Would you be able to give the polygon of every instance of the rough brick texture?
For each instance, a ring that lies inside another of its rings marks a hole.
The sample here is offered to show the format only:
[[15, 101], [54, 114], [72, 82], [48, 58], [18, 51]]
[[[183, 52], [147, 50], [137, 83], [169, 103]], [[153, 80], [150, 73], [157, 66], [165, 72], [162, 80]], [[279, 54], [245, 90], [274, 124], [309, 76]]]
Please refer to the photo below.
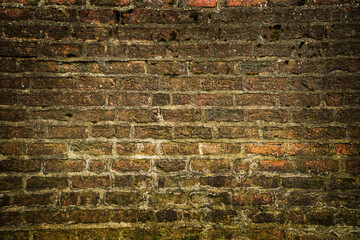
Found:
[[0, 8], [0, 239], [267, 239], [360, 239], [360, 21], [359, 0], [43, 0], [1, 0]]

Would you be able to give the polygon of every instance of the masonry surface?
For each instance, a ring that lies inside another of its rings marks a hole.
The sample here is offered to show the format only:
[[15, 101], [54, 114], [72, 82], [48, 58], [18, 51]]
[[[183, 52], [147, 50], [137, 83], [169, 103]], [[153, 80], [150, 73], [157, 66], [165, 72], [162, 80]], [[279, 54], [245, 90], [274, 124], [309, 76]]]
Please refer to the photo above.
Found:
[[0, 0], [0, 239], [296, 239], [360, 239], [360, 77], [360, 17], [359, 0], [63, 0]]

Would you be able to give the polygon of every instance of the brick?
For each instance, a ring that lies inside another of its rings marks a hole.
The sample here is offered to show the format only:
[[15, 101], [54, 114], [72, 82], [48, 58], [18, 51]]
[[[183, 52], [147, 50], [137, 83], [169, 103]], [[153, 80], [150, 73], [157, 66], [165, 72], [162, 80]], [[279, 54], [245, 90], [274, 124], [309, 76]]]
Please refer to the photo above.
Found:
[[282, 144], [272, 143], [265, 143], [261, 144], [246, 144], [245, 147], [245, 153], [250, 154], [266, 155], [279, 156], [284, 155], [285, 151], [283, 146]]
[[287, 112], [282, 110], [249, 110], [248, 113], [248, 120], [251, 122], [257, 121], [274, 122], [283, 123], [288, 121], [288, 119]]
[[59, 77], [54, 78], [52, 77], [39, 77], [34, 79], [33, 78], [32, 84], [33, 88], [38, 89], [68, 89], [73, 88], [74, 83], [74, 79], [70, 77], [63, 77], [65, 78]]
[[293, 45], [289, 44], [282, 44], [272, 43], [270, 44], [257, 44], [255, 47], [255, 56], [260, 57], [269, 57], [273, 56], [280, 57], [290, 57], [295, 47]]
[[159, 171], [164, 172], [175, 172], [184, 171], [186, 168], [186, 162], [183, 160], [159, 160], [155, 162], [156, 169]]
[[163, 139], [167, 139], [171, 138], [171, 134], [170, 132], [172, 128], [171, 127], [163, 126], [137, 126], [139, 127], [135, 127], [135, 137], [138, 138], [144, 138]]
[[162, 23], [161, 13], [159, 10], [145, 9], [137, 9], [133, 10], [133, 9], [126, 12], [122, 12], [121, 15], [121, 22], [124, 24], [133, 24], [135, 25], [149, 23]]
[[197, 143], [182, 143], [172, 142], [162, 143], [161, 147], [164, 155], [190, 155], [199, 154], [199, 148]]
[[247, 106], [251, 105], [266, 106], [273, 106], [275, 105], [276, 97], [275, 95], [263, 94], [238, 94], [240, 95], [236, 95], [236, 104], [239, 106]]
[[0, 215], [0, 220], [4, 225], [9, 226], [13, 225], [14, 226], [19, 225], [23, 223], [23, 218], [21, 214], [17, 212], [2, 212]]
[[211, 128], [205, 127], [197, 127], [189, 126], [185, 126], [183, 127], [176, 127], [174, 130], [175, 134], [175, 138], [198, 138], [207, 139], [212, 138], [212, 135]]
[[128, 77], [124, 78], [120, 78], [119, 81], [119, 89], [122, 90], [140, 90], [138, 91], [145, 90], [156, 90], [159, 88], [158, 84], [158, 80], [157, 78], [147, 77]]
[[205, 112], [205, 121], [209, 122], [213, 121], [218, 122], [236, 122], [243, 121], [244, 119], [244, 110], [240, 109], [237, 109], [213, 108], [211, 109], [207, 109]]
[[97, 40], [101, 41], [109, 39], [111, 35], [111, 30], [110, 28], [100, 27], [74, 27], [73, 29], [72, 36], [75, 38], [85, 40]]
[[[214, 41], [218, 38], [219, 30], [218, 28], [208, 27], [207, 26], [201, 27], [195, 27], [189, 26], [185, 28], [177, 28], [176, 30], [177, 36], [176, 34], [176, 39], [180, 41], [189, 41], [193, 40], [197, 41], [202, 40]], [[164, 17], [168, 17], [167, 12], [166, 12]], [[174, 19], [170, 19], [170, 21], [172, 20]]]
[[78, 127], [74, 126], [76, 127], [49, 127], [49, 138], [59, 138], [72, 139], [83, 138], [87, 138], [87, 134], [86, 127]]
[[156, 109], [152, 110], [142, 109], [122, 109], [118, 111], [120, 121], [133, 122], [157, 122], [159, 119], [158, 111]]
[[78, 223], [102, 223], [109, 222], [110, 216], [110, 214], [108, 210], [73, 210], [69, 212], [69, 219], [71, 222]]
[[202, 150], [202, 154], [207, 155], [230, 154], [239, 154], [241, 151], [241, 144], [239, 143], [202, 143], [201, 150]]
[[110, 186], [110, 180], [109, 176], [75, 176], [71, 178], [72, 186], [72, 187], [80, 189], [89, 188], [109, 188]]
[[251, 57], [253, 50], [251, 45], [239, 44], [194, 44], [194, 43], [190, 45], [186, 44], [178, 45], [171, 45], [171, 54], [173, 57], [190, 58], [199, 58], [197, 57], [210, 58], [212, 57], [217, 58], [230, 57], [234, 58], [241, 57]]
[[4, 176], [0, 177], [0, 188], [2, 191], [6, 191], [10, 190], [14, 191], [15, 190], [21, 189], [23, 184], [22, 183], [22, 178], [20, 177], [13, 177]]
[[87, 72], [96, 73], [100, 72], [99, 65], [97, 62], [88, 62], [81, 61], [77, 62], [64, 62], [61, 67], [60, 72], [66, 73], [71, 72]]
[[99, 201], [100, 198], [99, 193], [95, 192], [64, 192], [62, 193], [61, 194], [61, 199], [60, 201], [62, 206], [87, 206], [96, 205]]
[[13, 199], [13, 201], [14, 205], [21, 206], [33, 206], [40, 205], [44, 206], [49, 205], [54, 205], [56, 201], [56, 197], [57, 195], [53, 193], [46, 193], [42, 194], [25, 194], [15, 195]]
[[258, 131], [256, 128], [242, 127], [229, 126], [225, 127], [219, 127], [218, 130], [219, 134], [218, 132], [220, 138], [258, 138]]
[[114, 23], [118, 22], [119, 18], [118, 20], [120, 14], [118, 12], [109, 10], [82, 10], [80, 11], [79, 12], [79, 17], [80, 21], [84, 22], [99, 23]]
[[226, 159], [214, 160], [205, 159], [203, 160], [193, 159], [195, 160], [191, 160], [191, 167], [192, 171], [198, 172], [202, 172], [221, 173], [226, 173], [230, 171], [231, 167], [230, 160]]
[[4, 77], [0, 78], [0, 88], [3, 89], [25, 89], [29, 87], [29, 79], [25, 77]]
[[144, 106], [148, 105], [149, 97], [149, 95], [148, 94], [138, 93], [125, 93], [121, 94], [120, 92], [120, 94], [110, 95], [109, 98], [109, 105], [114, 106]]
[[0, 92], [0, 105], [16, 105], [17, 103], [17, 98], [16, 94], [15, 94], [8, 92]]
[[100, 6], [124, 6], [129, 5], [130, 1], [128, 0], [114, 1], [116, 0], [99, 0], [101, 1], [96, 0], [92, 0], [89, 2], [93, 5]]
[[84, 161], [78, 160], [46, 160], [44, 163], [44, 170], [46, 173], [55, 172], [80, 172], [84, 170], [85, 169], [85, 165]]
[[234, 69], [234, 63], [230, 62], [191, 62], [190, 69], [193, 74], [226, 74], [233, 73]]
[[143, 73], [145, 72], [144, 63], [145, 62], [139, 61], [131, 61], [129, 62], [106, 62], [105, 64], [104, 71], [107, 73], [128, 74], [138, 74]]
[[202, 86], [203, 90], [207, 91], [216, 90], [241, 90], [242, 88], [242, 78], [204, 78], [202, 82]]
[[253, 27], [248, 26], [244, 27], [245, 26], [235, 26], [233, 27], [224, 27], [220, 28], [219, 39], [223, 41], [236, 40], [244, 40], [251, 41], [258, 40], [260, 35], [260, 31], [259, 33], [260, 28], [257, 26], [251, 26]]
[[330, 153], [328, 144], [310, 143], [290, 143], [289, 146], [289, 154], [292, 155], [303, 155], [318, 156], [329, 155]]
[[[115, 117], [115, 111], [113, 110], [88, 110], [86, 111], [80, 111], [75, 114], [74, 117], [77, 120], [87, 122], [109, 121], [114, 121]], [[66, 113], [71, 117], [73, 117], [74, 116], [70, 113]]]
[[25, 212], [25, 216], [24, 217], [27, 223], [30, 224], [41, 224], [45, 223], [50, 224], [61, 223], [65, 223], [67, 220], [67, 214], [64, 212], [66, 211], [46, 210], [38, 211], [31, 211]]
[[168, 10], [164, 11], [164, 21], [171, 24], [192, 24], [196, 23], [197, 24], [201, 24], [207, 21], [207, 13], [204, 12], [198, 9], [194, 10], [194, 9], [190, 10], [182, 10], [184, 11]]
[[68, 183], [66, 178], [64, 177], [32, 177], [27, 180], [26, 185], [28, 190], [50, 189], [63, 189], [68, 187]]
[[353, 126], [355, 127], [349, 127], [348, 129], [349, 133], [349, 137], [352, 139], [356, 139], [359, 138], [360, 134], [360, 127], [357, 127]]
[[170, 103], [170, 95], [161, 93], [157, 94], [154, 94], [152, 100], [152, 105], [155, 106], [162, 106], [169, 105]]
[[356, 109], [351, 109], [353, 110], [339, 110], [336, 112], [336, 116], [335, 119], [340, 122], [345, 123], [352, 123], [359, 122], [360, 116], [360, 111]]
[[302, 137], [302, 129], [299, 127], [280, 128], [278, 127], [265, 127], [263, 130], [263, 138], [266, 139], [301, 139]]
[[115, 127], [113, 126], [94, 126], [91, 131], [91, 136], [96, 137], [105, 137], [110, 138], [115, 136]]
[[0, 143], [0, 154], [5, 155], [21, 155], [23, 152], [23, 143], [18, 143], [20, 142], [14, 143], [10, 143], [2, 142], [4, 143]]
[[207, 177], [203, 177], [200, 179], [201, 185], [205, 186], [218, 187], [234, 187], [235, 185], [235, 178], [231, 176], [227, 176], [219, 175], [220, 176]]
[[232, 95], [228, 94], [199, 94], [195, 96], [195, 104], [199, 106], [232, 106], [233, 104], [233, 99]]
[[320, 160], [308, 160], [304, 161], [299, 161], [297, 164], [297, 169], [301, 172], [307, 173], [307, 172], [311, 173], [330, 172], [338, 172], [339, 170], [339, 162], [335, 160], [326, 160], [324, 161]]
[[142, 171], [146, 172], [150, 170], [150, 160], [148, 159], [122, 159], [118, 161], [113, 161], [111, 166], [112, 170], [120, 172], [132, 172], [130, 171], [138, 172]]
[[189, 78], [169, 77], [164, 77], [162, 80], [162, 87], [164, 90], [171, 91], [191, 91], [200, 90], [201, 87], [200, 80], [196, 78]]
[[24, 20], [30, 20], [32, 19], [34, 14], [33, 10], [26, 8], [10, 8], [1, 7], [0, 10], [0, 19], [5, 20], [15, 20], [19, 21]]
[[338, 139], [345, 138], [346, 136], [346, 132], [344, 128], [336, 127], [328, 127], [324, 128], [318, 127], [316, 128], [306, 128], [305, 132], [306, 138], [313, 139], [323, 138], [334, 139]]
[[151, 176], [137, 175], [138, 176], [130, 175], [124, 175], [122, 176], [116, 176], [114, 180], [114, 185], [115, 187], [124, 188], [128, 188], [132, 189], [139, 188], [146, 188], [148, 189], [152, 187], [152, 178]]
[[63, 5], [67, 6], [76, 5], [76, 6], [85, 4], [85, 1], [83, 0], [46, 0], [45, 4], [50, 5]]
[[149, 58], [162, 57], [166, 57], [168, 54], [167, 46], [163, 45], [144, 45], [136, 44], [138, 45], [133, 45], [129, 46], [129, 57], [136, 58]]
[[279, 90], [285, 90], [287, 86], [287, 80], [286, 78], [274, 77], [270, 78], [264, 77], [247, 77], [246, 79], [246, 83], [247, 83], [246, 87], [248, 90], [259, 91], [270, 90], [274, 91]]
[[44, 110], [36, 111], [36, 110], [31, 112], [32, 118], [32, 119], [41, 120], [50, 120], [67, 121], [71, 119], [74, 115], [73, 111], [71, 110]]
[[25, 43], [10, 42], [4, 41], [0, 41], [0, 56], [9, 57], [36, 57], [37, 55], [37, 44], [29, 42]]
[[107, 166], [106, 168], [106, 163], [102, 161], [90, 161], [89, 166], [89, 171], [94, 172], [102, 172], [102, 171], [106, 170]]
[[21, 95], [20, 98], [20, 102], [22, 105], [31, 106], [46, 106], [61, 105], [63, 100], [63, 96], [61, 94], [55, 93], [50, 94], [46, 93], [39, 93], [37, 94], [31, 94]]
[[274, 61], [255, 61], [249, 60], [247, 61], [239, 61], [235, 67], [236, 67], [235, 72], [236, 74], [255, 75], [265, 75], [270, 74], [277, 70], [277, 67]]
[[355, 159], [356, 160], [347, 160], [346, 163], [346, 171], [347, 173], [358, 174], [360, 173], [360, 166], [359, 161]]
[[127, 210], [119, 210], [114, 213], [113, 221], [116, 222], [133, 222], [131, 223], [140, 222], [144, 223], [149, 222], [153, 222], [154, 220], [154, 212], [151, 210], [141, 210], [129, 209]]
[[67, 153], [67, 148], [65, 144], [63, 143], [28, 143], [27, 146], [28, 150], [28, 154], [29, 156], [46, 155], [63, 155]]
[[174, 76], [184, 74], [186, 74], [185, 62], [169, 61], [149, 61], [147, 66], [149, 75], [150, 74], [163, 75], [170, 75]]
[[105, 202], [111, 205], [125, 206], [132, 205], [137, 205], [142, 203], [145, 201], [145, 197], [142, 193], [138, 192], [107, 192], [105, 196]]
[[107, 142], [97, 142], [93, 143], [74, 143], [71, 148], [71, 149], [73, 153], [81, 155], [81, 154], [98, 155], [108, 155], [112, 154], [112, 144]]
[[29, 172], [40, 172], [41, 168], [41, 161], [39, 160], [22, 160], [14, 159], [12, 160], [3, 160], [0, 162], [0, 166], [1, 172], [20, 172], [24, 173]]
[[86, 45], [86, 52], [87, 56], [94, 57], [122, 57], [126, 56], [127, 46], [123, 44], [114, 44], [96, 43], [90, 43]]
[[32, 128], [28, 127], [18, 127], [8, 126], [4, 126], [0, 128], [1, 137], [4, 138], [8, 139], [15, 138], [34, 138], [36, 135], [35, 131]]
[[65, 102], [67, 105], [84, 106], [100, 106], [105, 105], [105, 96], [100, 94], [84, 93], [74, 93], [65, 96]]
[[290, 106], [301, 107], [308, 107], [306, 108], [312, 107], [319, 106], [320, 102], [319, 95], [315, 94], [311, 95], [293, 94], [288, 94], [286, 95], [280, 95], [280, 105], [288, 107]]
[[226, 0], [226, 6], [256, 6], [261, 5], [263, 4], [263, 0], [253, 0], [249, 1], [239, 0]]
[[116, 149], [117, 153], [120, 155], [154, 155], [155, 153], [155, 147], [153, 144], [149, 143], [135, 143], [125, 142], [123, 143], [118, 143]]
[[359, 155], [360, 153], [360, 144], [334, 144], [334, 152], [335, 154], [348, 155]]
[[293, 170], [293, 166], [292, 165], [289, 161], [285, 160], [259, 160], [258, 163], [258, 170], [261, 171], [280, 172], [290, 172]]
[[72, 9], [52, 8], [40, 8], [42, 9], [37, 9], [35, 12], [35, 19], [42, 20], [46, 20], [58, 22], [75, 22], [76, 20], [76, 11]]
[[172, 97], [173, 98], [172, 105], [189, 105], [191, 102], [191, 96], [186, 94], [173, 94]]
[[154, 32], [157, 31], [152, 28], [138, 27], [128, 27], [124, 26], [117, 29], [116, 34], [116, 38], [120, 40], [139, 41], [146, 41], [153, 40], [153, 38], [155, 34]]
[[297, 78], [292, 78], [290, 81], [292, 91], [293, 90], [305, 90], [310, 91], [319, 90], [323, 90], [330, 89], [330, 83], [329, 79], [320, 77], [295, 77]]
[[357, 178], [341, 178], [339, 177], [335, 179], [331, 179], [330, 184], [330, 188], [333, 189], [359, 189], [360, 187], [358, 180], [355, 179]]
[[46, 57], [80, 57], [82, 54], [82, 49], [81, 45], [77, 44], [61, 44], [57, 43], [55, 44], [51, 44], [47, 43], [42, 45], [40, 50], [42, 55]]
[[217, 1], [215, 0], [191, 0], [185, 1], [183, 0], [182, 4], [187, 5], [193, 7], [216, 7], [217, 3]]
[[320, 178], [308, 178], [294, 177], [292, 178], [284, 178], [282, 179], [282, 183], [283, 187], [290, 188], [294, 188], [313, 189], [319, 189], [324, 187], [324, 180]]
[[312, 110], [308, 109], [306, 110], [297, 110], [293, 111], [293, 116], [294, 122], [301, 123], [310, 123], [308, 122], [315, 123], [325, 123], [333, 121], [334, 116], [333, 118], [334, 111], [332, 110], [324, 109], [320, 109]]
[[196, 109], [164, 109], [163, 112], [163, 117], [165, 121], [176, 122], [178, 121], [185, 122], [200, 121], [201, 117], [201, 113], [200, 110]]

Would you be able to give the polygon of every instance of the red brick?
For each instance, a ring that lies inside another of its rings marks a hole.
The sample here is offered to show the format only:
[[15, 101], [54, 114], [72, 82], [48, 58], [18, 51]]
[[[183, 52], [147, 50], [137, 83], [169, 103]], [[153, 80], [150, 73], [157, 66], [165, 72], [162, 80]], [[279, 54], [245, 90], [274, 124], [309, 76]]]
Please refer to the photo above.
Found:
[[344, 98], [343, 94], [335, 93], [327, 93], [325, 96], [325, 105], [328, 106], [341, 106], [343, 102], [343, 98]]
[[191, 62], [191, 64], [190, 68], [192, 73], [195, 74], [228, 74], [233, 72], [234, 70], [234, 63], [230, 62]]
[[252, 0], [248, 1], [242, 0], [226, 0], [226, 6], [254, 6], [261, 5], [263, 4], [263, 0]]
[[127, 77], [119, 79], [119, 86], [120, 90], [136, 90], [140, 91], [145, 90], [156, 90], [159, 88], [158, 79], [159, 78], [149, 77]]
[[21, 206], [33, 206], [40, 205], [44, 206], [49, 205], [53, 205], [57, 202], [56, 201], [57, 194], [51, 193], [46, 193], [42, 194], [25, 194], [15, 195], [13, 199], [13, 201], [14, 205]]
[[21, 104], [28, 106], [45, 106], [62, 105], [63, 98], [61, 94], [55, 93], [39, 93], [37, 94], [29, 94], [20, 96], [20, 100]]
[[70, 139], [83, 138], [87, 138], [87, 134], [86, 127], [62, 127], [58, 126], [60, 127], [49, 127], [49, 138], [61, 138]]
[[137, 25], [147, 23], [162, 23], [161, 13], [159, 10], [145, 9], [136, 9], [131, 11], [123, 12], [122, 14], [122, 18], [121, 20], [123, 24], [132, 24]]
[[183, 160], [157, 160], [155, 163], [156, 168], [158, 171], [165, 172], [177, 172], [184, 171], [186, 167], [186, 162]]
[[184, 62], [170, 61], [150, 61], [147, 66], [149, 75], [150, 74], [163, 75], [175, 75], [186, 74], [185, 64]]
[[147, 143], [133, 143], [125, 142], [123, 143], [118, 143], [116, 149], [118, 154], [121, 155], [154, 155], [155, 153], [155, 147], [153, 144]]
[[120, 121], [133, 122], [157, 122], [160, 118], [158, 111], [155, 109], [151, 110], [145, 109], [122, 109], [118, 111]]
[[239, 94], [241, 95], [236, 95], [236, 104], [239, 106], [249, 106], [253, 105], [264, 106], [273, 106], [275, 105], [276, 97], [275, 95], [263, 94]]
[[344, 128], [336, 127], [326, 127], [320, 128], [322, 127], [318, 127], [316, 128], [306, 128], [306, 133], [305, 133], [307, 138], [312, 139], [324, 138], [327, 139], [338, 139], [345, 138], [346, 136], [346, 132]]
[[309, 155], [314, 156], [312, 155], [318, 156], [329, 155], [330, 153], [328, 144], [310, 143], [290, 143], [289, 146], [289, 154], [292, 155]]
[[72, 151], [75, 153], [80, 155], [80, 154], [99, 155], [108, 155], [112, 154], [112, 144], [107, 142], [97, 142], [93, 143], [74, 143], [72, 147]]
[[239, 122], [244, 120], [244, 111], [241, 109], [225, 109], [217, 108], [213, 108], [205, 111], [205, 121], [209, 122], [213, 121], [220, 122]]
[[15, 142], [17, 143], [10, 143], [2, 142], [4, 143], [0, 143], [0, 154], [5, 155], [21, 155], [23, 152], [23, 143]]
[[150, 160], [148, 159], [120, 159], [122, 160], [112, 162], [112, 170], [120, 172], [127, 172], [131, 171], [138, 172], [142, 171], [146, 172], [150, 170]]
[[90, 160], [89, 167], [89, 171], [94, 172], [101, 172], [105, 170], [106, 170], [106, 163], [103, 161], [92, 160], [91, 162]]
[[170, 142], [166, 142], [168, 143], [163, 143], [161, 147], [164, 155], [188, 155], [199, 154], [199, 150], [198, 143], [186, 143]]
[[4, 160], [0, 161], [0, 168], [2, 172], [20, 172], [24, 173], [29, 172], [40, 172], [41, 168], [41, 161], [39, 160], [24, 160], [12, 159], [10, 160]]
[[263, 135], [264, 139], [301, 139], [302, 137], [302, 129], [299, 127], [280, 128], [278, 127], [265, 127], [263, 130]]
[[105, 73], [109, 73], [126, 74], [141, 74], [145, 73], [145, 67], [144, 62], [140, 61], [129, 61], [127, 62], [106, 62], [104, 68]]
[[16, 190], [21, 189], [23, 184], [22, 183], [22, 178], [20, 177], [14, 177], [2, 176], [4, 177], [0, 177], [0, 190], [4, 191], [11, 190]]
[[228, 94], [199, 94], [195, 96], [195, 104], [199, 106], [232, 106], [233, 104], [233, 99], [232, 95]]
[[245, 147], [245, 153], [250, 154], [266, 155], [270, 155], [277, 156], [284, 155], [285, 151], [283, 146], [282, 144], [274, 143], [264, 143], [262, 144], [246, 144]]
[[60, 22], [75, 22], [76, 20], [77, 11], [73, 9], [52, 8], [51, 8], [38, 8], [35, 12], [35, 19], [40, 20], [44, 20]]
[[360, 165], [359, 161], [355, 159], [356, 160], [347, 160], [346, 163], [346, 171], [347, 173], [358, 174], [360, 173]]
[[98, 203], [100, 198], [99, 193], [95, 192], [64, 192], [62, 193], [61, 194], [61, 199], [60, 201], [62, 206], [80, 206], [95, 205]]
[[173, 98], [172, 105], [187, 105], [191, 103], [191, 96], [187, 94], [173, 94], [172, 97]]
[[66, 178], [64, 177], [32, 177], [28, 179], [26, 185], [28, 190], [48, 189], [63, 189], [68, 187], [68, 183]]
[[113, 6], [125, 6], [130, 4], [130, 1], [128, 0], [119, 0], [121, 1], [115, 0], [92, 0], [89, 2], [93, 5], [100, 6], [107, 6], [105, 7]]
[[83, 189], [84, 188], [109, 188], [110, 186], [110, 178], [107, 176], [74, 176], [71, 178], [72, 184], [72, 186], [75, 188]]
[[154, 94], [152, 100], [152, 105], [155, 106], [162, 106], [169, 105], [170, 103], [170, 95], [161, 93], [157, 93], [159, 94]]
[[301, 123], [324, 123], [333, 121], [334, 117], [333, 116], [334, 112], [333, 110], [323, 109], [319, 109], [313, 110], [307, 109], [305, 110], [297, 110], [293, 111], [293, 116], [294, 122]]
[[0, 105], [15, 105], [17, 102], [17, 98], [16, 94], [8, 92], [0, 92]]
[[202, 143], [202, 145], [201, 149], [203, 154], [208, 155], [228, 154], [239, 154], [241, 150], [241, 144], [239, 143]]
[[296, 107], [312, 107], [319, 106], [320, 102], [319, 95], [314, 94], [310, 95], [296, 94], [288, 94], [286, 95], [280, 95], [280, 104], [287, 107], [293, 106]]
[[5, 20], [14, 20], [18, 21], [25, 20], [30, 20], [34, 17], [32, 16], [34, 15], [33, 10], [25, 8], [14, 8], [6, 7], [8, 8], [2, 7], [0, 9], [0, 19]]
[[214, 90], [241, 90], [243, 85], [242, 82], [242, 78], [206, 78], [202, 80], [202, 86], [203, 90], [207, 91]]
[[4, 126], [0, 128], [1, 129], [0, 131], [2, 138], [8, 138], [6, 139], [17, 138], [32, 138], [36, 136], [36, 134], [34, 130], [32, 128], [28, 127], [18, 127], [8, 126]]
[[29, 79], [24, 77], [2, 77], [0, 80], [0, 88], [3, 89], [25, 89], [29, 87]]
[[184, 126], [182, 127], [176, 127], [174, 130], [175, 134], [175, 138], [198, 138], [207, 139], [212, 138], [212, 135], [211, 128], [205, 127], [198, 127], [188, 126]]
[[49, 77], [39, 77], [34, 79], [33, 78], [32, 85], [33, 83], [33, 88], [38, 89], [66, 89], [73, 88], [74, 83], [74, 79], [70, 77], [62, 78], [55, 77], [57, 78]]
[[85, 72], [96, 73], [100, 72], [100, 68], [98, 63], [96, 62], [63, 62], [59, 71], [63, 73], [74, 72]]
[[198, 78], [188, 78], [168, 77], [164, 77], [162, 80], [162, 87], [164, 90], [179, 91], [191, 91], [200, 90], [201, 86], [200, 81]]
[[277, 110], [248, 110], [248, 120], [251, 122], [257, 121], [274, 122], [278, 122], [283, 123], [288, 121], [287, 111]]
[[118, 14], [116, 11], [106, 10], [80, 10], [79, 15], [79, 17], [80, 21], [84, 22], [99, 23], [116, 23], [118, 20]]
[[201, 159], [203, 160], [197, 159], [193, 159], [195, 160], [191, 160], [191, 167], [192, 171], [201, 172], [209, 172], [214, 173], [229, 172], [231, 168], [230, 160], [228, 159], [213, 160], [207, 159]]
[[163, 117], [165, 121], [176, 122], [178, 121], [185, 122], [200, 121], [201, 117], [201, 113], [200, 110], [196, 109], [164, 109], [163, 112]]
[[277, 90], [286, 90], [287, 80], [286, 78], [274, 77], [275, 78], [258, 77], [247, 77], [246, 80], [247, 83], [246, 88], [249, 90], [259, 91], [268, 90], [276, 91]]
[[105, 105], [105, 101], [106, 97], [103, 95], [99, 93], [94, 94], [88, 93], [75, 93], [67, 95], [65, 101], [67, 105], [86, 106], [100, 106]]
[[100, 27], [75, 27], [74, 26], [72, 35], [76, 38], [84, 40], [96, 40], [101, 41], [109, 39], [109, 38], [111, 35], [111, 30], [110, 28]]
[[46, 173], [53, 172], [80, 172], [84, 170], [85, 169], [85, 165], [84, 161], [78, 160], [46, 160], [44, 164], [44, 170]]
[[188, 0], [187, 2], [186, 0], [186, 5], [194, 7], [216, 7], [217, 3], [217, 0]]
[[259, 160], [258, 163], [258, 170], [261, 171], [280, 172], [290, 172], [293, 170], [293, 166], [292, 165], [289, 161], [285, 160]]
[[94, 57], [122, 57], [126, 56], [127, 46], [123, 44], [108, 44], [100, 42], [101, 43], [90, 43], [86, 45], [87, 52], [87, 56]]
[[139, 126], [135, 127], [135, 137], [138, 138], [144, 138], [163, 139], [171, 139], [171, 132], [170, 132], [172, 128], [171, 127], [163, 126]]
[[225, 126], [227, 127], [219, 127], [218, 130], [220, 139], [221, 138], [249, 138], [254, 139], [258, 138], [258, 129], [254, 128], [244, 127], [227, 126]]
[[67, 148], [65, 144], [63, 143], [28, 143], [27, 145], [28, 151], [28, 155], [32, 156], [41, 155], [63, 155], [67, 153]]
[[121, 94], [110, 95], [109, 98], [109, 105], [116, 106], [144, 106], [148, 105], [149, 97], [149, 95], [148, 94], [138, 93], [119, 93]]
[[[76, 120], [88, 122], [108, 121], [114, 121], [115, 117], [115, 111], [113, 110], [89, 110], [85, 111], [81, 111], [77, 112], [76, 113], [74, 117]], [[71, 113], [67, 113], [70, 114], [72, 118], [72, 114]]]
[[359, 155], [360, 153], [360, 144], [334, 144], [334, 152], [335, 154], [350, 155]]
[[335, 160], [324, 160], [326, 161], [320, 160], [308, 160], [304, 161], [298, 161], [297, 164], [297, 169], [301, 172], [307, 173], [307, 172], [311, 173], [328, 172], [338, 172], [339, 170], [339, 162]]
[[82, 49], [81, 45], [77, 44], [61, 44], [55, 43], [57, 44], [51, 44], [47, 43], [42, 45], [40, 50], [43, 56], [50, 57], [80, 57], [82, 53]]

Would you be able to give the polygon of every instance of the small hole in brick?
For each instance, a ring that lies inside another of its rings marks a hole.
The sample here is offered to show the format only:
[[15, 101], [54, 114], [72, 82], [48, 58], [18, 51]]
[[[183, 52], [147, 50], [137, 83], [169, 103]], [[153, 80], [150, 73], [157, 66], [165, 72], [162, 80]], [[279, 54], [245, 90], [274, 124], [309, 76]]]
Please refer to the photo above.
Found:
[[289, 61], [287, 60], [286, 59], [285, 64], [289, 64]]
[[64, 115], [67, 117], [73, 117], [73, 114], [69, 113]]
[[68, 54], [65, 56], [70, 57], [76, 57], [76, 55], [74, 54]]

